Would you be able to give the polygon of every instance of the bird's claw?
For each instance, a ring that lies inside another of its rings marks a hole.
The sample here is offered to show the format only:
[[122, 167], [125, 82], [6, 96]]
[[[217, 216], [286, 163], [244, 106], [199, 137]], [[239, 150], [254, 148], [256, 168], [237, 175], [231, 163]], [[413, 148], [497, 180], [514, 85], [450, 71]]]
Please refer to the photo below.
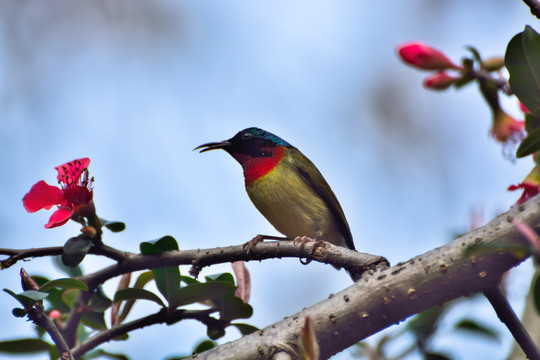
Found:
[[253, 249], [256, 245], [258, 243], [263, 241], [264, 240], [264, 236], [259, 234], [249, 241], [244, 244], [243, 243], [243, 248], [248, 254], [252, 253]]
[[299, 244], [302, 249], [304, 247], [306, 243], [310, 242], [314, 242], [315, 240], [307, 236], [297, 236], [293, 241], [293, 243], [295, 246]]

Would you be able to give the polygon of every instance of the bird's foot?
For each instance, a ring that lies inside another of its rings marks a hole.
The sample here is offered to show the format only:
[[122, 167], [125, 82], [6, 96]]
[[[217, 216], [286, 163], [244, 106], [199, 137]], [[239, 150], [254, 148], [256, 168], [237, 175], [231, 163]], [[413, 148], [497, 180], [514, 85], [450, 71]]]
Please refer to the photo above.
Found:
[[304, 247], [306, 243], [310, 242], [314, 242], [315, 240], [307, 236], [297, 236], [293, 241], [293, 243], [295, 246], [299, 244], [302, 249]]
[[260, 234], [258, 235], [257, 235], [252, 239], [244, 244], [243, 243], [243, 248], [248, 254], [252, 253], [254, 247], [260, 242], [264, 241], [265, 236], [264, 236]]

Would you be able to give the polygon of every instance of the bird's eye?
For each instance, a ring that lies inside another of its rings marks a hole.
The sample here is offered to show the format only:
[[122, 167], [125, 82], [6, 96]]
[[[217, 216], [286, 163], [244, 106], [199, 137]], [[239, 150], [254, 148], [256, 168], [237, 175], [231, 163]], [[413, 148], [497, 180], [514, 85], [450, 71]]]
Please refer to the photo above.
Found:
[[241, 135], [241, 139], [246, 140], [252, 137], [254, 135], [250, 132], [246, 132]]

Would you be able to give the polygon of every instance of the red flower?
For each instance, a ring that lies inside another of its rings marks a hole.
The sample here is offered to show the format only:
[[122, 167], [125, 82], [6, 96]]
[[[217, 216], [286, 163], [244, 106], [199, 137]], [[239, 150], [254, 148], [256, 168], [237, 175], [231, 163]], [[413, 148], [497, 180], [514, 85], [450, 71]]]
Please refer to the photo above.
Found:
[[523, 181], [523, 182], [517, 185], [513, 185], [509, 186], [508, 191], [514, 191], [520, 189], [524, 189], [522, 196], [518, 200], [513, 206], [514, 207], [522, 204], [539, 193], [540, 193], [540, 174], [538, 168], [534, 167], [533, 169], [527, 176]]
[[449, 75], [444, 71], [441, 70], [432, 74], [425, 78], [423, 83], [424, 87], [435, 90], [442, 90], [446, 89], [450, 86], [456, 81], [460, 79], [459, 77], [454, 77]]
[[498, 141], [504, 143], [510, 142], [511, 143], [516, 143], [525, 137], [524, 128], [524, 121], [520, 121], [515, 119], [500, 109], [494, 113], [493, 124], [491, 131], [491, 135]]
[[459, 70], [461, 68], [453, 63], [445, 54], [419, 41], [413, 41], [398, 46], [397, 49], [399, 55], [405, 63], [424, 70], [441, 70], [450, 68]]
[[35, 212], [41, 209], [50, 209], [53, 205], [58, 205], [58, 209], [53, 213], [45, 227], [46, 228], [51, 228], [60, 226], [64, 224], [73, 216], [90, 216], [95, 214], [95, 209], [93, 203], [92, 179], [88, 179], [88, 166], [91, 160], [87, 158], [82, 158], [67, 163], [54, 168], [59, 172], [57, 178], [61, 188], [49, 185], [43, 180], [37, 182], [23, 198], [23, 205], [28, 212]]

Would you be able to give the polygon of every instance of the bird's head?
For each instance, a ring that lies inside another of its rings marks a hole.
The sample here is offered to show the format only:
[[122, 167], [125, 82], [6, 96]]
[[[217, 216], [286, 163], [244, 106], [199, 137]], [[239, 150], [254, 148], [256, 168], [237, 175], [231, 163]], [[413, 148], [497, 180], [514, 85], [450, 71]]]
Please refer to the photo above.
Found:
[[288, 148], [292, 148], [291, 145], [279, 137], [262, 129], [251, 127], [238, 132], [233, 138], [219, 142], [214, 142], [203, 144], [193, 150], [200, 150], [200, 153], [217, 149], [222, 149], [226, 151], [242, 165], [247, 183], [257, 179], [264, 175], [274, 168], [285, 156]]

